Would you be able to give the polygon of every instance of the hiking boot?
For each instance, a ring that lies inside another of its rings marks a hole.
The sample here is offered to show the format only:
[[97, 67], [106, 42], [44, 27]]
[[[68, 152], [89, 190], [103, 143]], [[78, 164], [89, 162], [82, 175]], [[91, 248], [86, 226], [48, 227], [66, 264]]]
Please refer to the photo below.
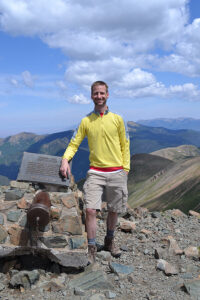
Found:
[[88, 263], [91, 264], [95, 263], [96, 259], [96, 255], [97, 249], [96, 245], [88, 245]]
[[116, 258], [121, 256], [121, 252], [119, 248], [115, 245], [114, 240], [114, 238], [112, 237], [105, 237], [104, 244], [104, 249], [105, 251], [109, 251], [113, 257], [117, 257]]

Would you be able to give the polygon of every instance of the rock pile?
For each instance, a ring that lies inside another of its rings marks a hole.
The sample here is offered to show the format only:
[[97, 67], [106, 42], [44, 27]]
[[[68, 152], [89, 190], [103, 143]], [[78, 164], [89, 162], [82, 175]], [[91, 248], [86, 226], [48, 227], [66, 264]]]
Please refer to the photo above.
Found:
[[[87, 246], [87, 241], [81, 218], [81, 212], [79, 208], [79, 192], [70, 189], [65, 192], [50, 192], [51, 205], [50, 212], [50, 222], [45, 226], [39, 226], [35, 228], [31, 228], [27, 218], [27, 212], [30, 207], [35, 195], [37, 192], [30, 183], [11, 181], [10, 187], [1, 187], [0, 202], [0, 258], [15, 258], [24, 255], [29, 255], [33, 253], [38, 255], [47, 257], [51, 261], [59, 264], [64, 267], [79, 269], [87, 266], [87, 260], [85, 257]], [[5, 265], [1, 267], [5, 270]]]
[[[0, 296], [4, 299], [64, 299], [91, 300], [114, 299], [118, 300], [129, 299], [175, 299], [200, 299], [200, 213], [190, 211], [187, 216], [179, 210], [171, 210], [163, 212], [151, 212], [143, 208], [132, 209], [128, 208], [128, 212], [119, 219], [116, 235], [116, 242], [123, 252], [120, 258], [112, 258], [109, 252], [101, 251], [97, 253], [97, 264], [85, 267], [81, 270], [76, 269], [70, 270], [61, 265], [59, 261], [52, 260], [50, 256], [43, 256], [43, 265], [39, 256], [22, 255], [20, 262], [15, 257], [5, 260], [5, 255], [1, 262], [2, 267], [0, 275]], [[98, 214], [98, 226], [97, 239], [99, 244], [103, 244], [106, 226], [105, 221], [106, 213], [106, 206], [104, 206], [102, 213]], [[65, 205], [74, 201], [63, 200], [64, 194], [58, 199], [52, 192], [51, 197], [55, 196], [54, 203], [57, 210], [60, 204], [62, 208], [72, 209]], [[58, 233], [67, 239], [68, 248], [73, 247], [69, 241], [71, 233]], [[8, 214], [5, 209], [3, 213], [4, 222]], [[74, 195], [76, 200], [81, 193], [76, 191]], [[6, 189], [2, 189], [2, 197], [6, 195]], [[9, 218], [6, 226], [13, 226]], [[57, 223], [63, 215], [58, 213]], [[85, 237], [84, 233], [73, 237]], [[18, 220], [17, 226], [20, 226], [21, 216]], [[28, 203], [27, 192], [24, 197]], [[17, 202], [23, 202], [21, 197]], [[87, 246], [84, 241], [84, 251]], [[6, 238], [10, 238], [9, 231]], [[73, 244], [80, 245], [80, 241]], [[18, 210], [26, 209], [18, 207]], [[75, 249], [69, 251], [81, 251]], [[77, 207], [78, 216], [80, 213]], [[43, 232], [45, 237], [47, 232]], [[45, 240], [40, 240], [42, 244]]]

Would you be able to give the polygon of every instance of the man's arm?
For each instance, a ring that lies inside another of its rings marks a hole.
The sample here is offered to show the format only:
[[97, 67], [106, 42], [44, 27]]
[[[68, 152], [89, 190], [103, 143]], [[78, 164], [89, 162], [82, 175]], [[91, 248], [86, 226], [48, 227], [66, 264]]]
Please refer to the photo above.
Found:
[[69, 162], [77, 151], [80, 144], [86, 135], [83, 121], [83, 119], [78, 128], [74, 133], [66, 150], [62, 158], [63, 158], [62, 161], [60, 169], [61, 174], [65, 177], [69, 177], [71, 175], [71, 171], [70, 167]]
[[69, 177], [71, 175], [71, 171], [69, 163], [67, 159], [62, 159], [61, 168], [60, 166], [60, 171], [63, 177]]
[[120, 117], [120, 121], [118, 129], [120, 142], [122, 154], [123, 162], [123, 166], [124, 170], [128, 173], [130, 169], [130, 143], [128, 129], [126, 124], [121, 116]]

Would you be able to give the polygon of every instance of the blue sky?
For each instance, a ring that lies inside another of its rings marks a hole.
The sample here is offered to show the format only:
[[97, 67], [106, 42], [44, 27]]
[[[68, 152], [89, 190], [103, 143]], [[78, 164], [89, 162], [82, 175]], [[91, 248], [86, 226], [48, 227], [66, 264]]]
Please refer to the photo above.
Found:
[[190, 117], [199, 119], [200, 103], [200, 2], [196, 0], [167, 0], [163, 1], [151, 0], [123, 0], [100, 0], [0, 0], [0, 138], [26, 131], [40, 134], [51, 133], [73, 128], [93, 107], [90, 97], [90, 86], [94, 80], [103, 80], [108, 83], [110, 90], [110, 96], [108, 103], [111, 110], [121, 113], [127, 121], [136, 121], [141, 119]]

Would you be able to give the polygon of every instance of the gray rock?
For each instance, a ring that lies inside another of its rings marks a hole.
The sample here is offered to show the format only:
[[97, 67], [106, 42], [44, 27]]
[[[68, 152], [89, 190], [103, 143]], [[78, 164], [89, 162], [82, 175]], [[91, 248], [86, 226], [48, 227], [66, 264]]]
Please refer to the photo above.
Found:
[[125, 245], [121, 245], [120, 247], [120, 251], [121, 250], [125, 252], [129, 251], [128, 250], [128, 247]]
[[109, 299], [113, 299], [117, 296], [116, 295], [115, 293], [110, 291], [106, 291], [105, 294], [106, 298]]
[[5, 289], [5, 285], [2, 283], [0, 283], [0, 291], [4, 290]]
[[123, 274], [128, 275], [134, 272], [134, 268], [132, 266], [122, 265], [124, 264], [119, 264], [114, 262], [110, 262], [109, 265], [111, 270], [118, 275]]
[[111, 253], [107, 251], [100, 251], [102, 252], [97, 252], [96, 256], [100, 259], [103, 260], [110, 261], [111, 259]]
[[27, 223], [27, 215], [26, 215], [22, 216], [22, 217], [19, 223], [19, 224], [21, 227], [25, 227]]
[[35, 270], [31, 271], [22, 271], [18, 272], [12, 276], [10, 282], [9, 282], [11, 287], [13, 288], [17, 288], [21, 286], [25, 288], [26, 289], [30, 289], [32, 284], [39, 280], [39, 271]]
[[94, 269], [94, 270], [89, 268], [84, 272], [73, 279], [69, 282], [69, 287], [74, 288], [78, 288], [82, 290], [99, 289], [111, 289], [113, 288], [111, 284], [104, 273], [101, 269]]
[[76, 295], [83, 296], [85, 295], [85, 291], [79, 288], [75, 288], [74, 291], [75, 296]]
[[168, 262], [162, 259], [159, 259], [157, 263], [157, 269], [164, 271], [165, 274], [168, 275], [173, 275], [178, 274], [178, 271], [176, 266], [174, 265], [169, 264]]
[[0, 229], [0, 242], [1, 244], [5, 242], [8, 235], [7, 232], [1, 224]]
[[6, 190], [5, 193], [5, 200], [7, 201], [11, 201], [18, 200], [22, 198], [24, 194], [24, 191], [17, 189], [13, 189], [11, 190]]
[[160, 212], [159, 212], [155, 211], [157, 212], [152, 212], [151, 214], [152, 218], [160, 218], [161, 216]]
[[14, 210], [16, 211], [11, 211], [7, 213], [7, 220], [11, 222], [17, 222], [19, 219], [22, 213], [22, 211], [20, 210]]
[[53, 252], [50, 258], [52, 260], [64, 267], [70, 268], [81, 269], [87, 266], [88, 262], [88, 260], [84, 252], [83, 254], [82, 254], [74, 252], [75, 253], [61, 253]]
[[73, 237], [69, 238], [69, 243], [70, 249], [79, 249], [84, 248], [84, 245], [86, 245], [86, 238], [82, 236], [80, 237]]
[[4, 225], [4, 217], [1, 213], [0, 216], [0, 225]]
[[191, 296], [195, 298], [193, 299], [200, 300], [200, 280], [193, 280], [185, 282], [184, 283], [185, 287], [187, 291], [190, 296]]
[[65, 237], [63, 236], [51, 236], [47, 237], [40, 237], [40, 240], [49, 248], [63, 248], [68, 244]]
[[105, 299], [104, 295], [100, 294], [95, 294], [90, 297], [86, 299], [90, 300], [104, 300]]

